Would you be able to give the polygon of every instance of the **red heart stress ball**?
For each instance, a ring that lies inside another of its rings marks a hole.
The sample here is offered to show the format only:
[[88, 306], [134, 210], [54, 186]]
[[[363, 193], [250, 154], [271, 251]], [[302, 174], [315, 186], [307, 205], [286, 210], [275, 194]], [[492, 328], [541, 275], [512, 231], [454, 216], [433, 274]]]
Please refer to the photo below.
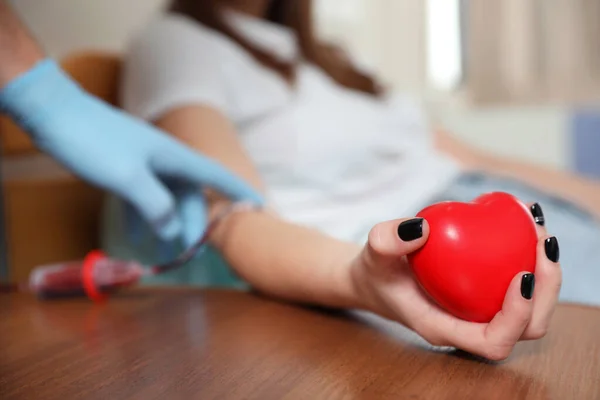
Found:
[[470, 203], [454, 202], [443, 202], [429, 206], [416, 214], [429, 222], [430, 234], [425, 245], [408, 258], [414, 274], [424, 290], [444, 309], [458, 318], [474, 322], [489, 322], [501, 309], [508, 288], [512, 279], [521, 271], [535, 272], [537, 236], [534, 219], [526, 205], [510, 194], [501, 192], [495, 192], [482, 195]]

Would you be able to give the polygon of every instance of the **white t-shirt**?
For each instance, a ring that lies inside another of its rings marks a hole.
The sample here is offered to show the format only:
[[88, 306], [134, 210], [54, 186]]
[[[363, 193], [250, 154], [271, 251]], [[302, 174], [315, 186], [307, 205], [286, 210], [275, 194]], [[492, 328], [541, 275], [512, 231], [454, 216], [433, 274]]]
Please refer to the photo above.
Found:
[[[241, 142], [257, 167], [266, 186], [269, 203], [287, 220], [319, 229], [341, 239], [363, 241], [372, 225], [383, 220], [408, 216], [446, 186], [458, 174], [458, 165], [433, 150], [431, 134], [419, 107], [410, 100], [397, 96], [382, 100], [338, 85], [317, 67], [299, 60], [296, 81], [292, 87], [275, 72], [263, 66], [241, 47], [225, 36], [181, 15], [165, 14], [151, 23], [132, 43], [126, 58], [122, 91], [122, 105], [128, 112], [151, 121], [179, 106], [195, 104], [211, 106], [219, 110], [235, 124]], [[253, 43], [285, 60], [298, 60], [299, 51], [294, 33], [287, 28], [240, 14], [228, 13], [229, 23]]]

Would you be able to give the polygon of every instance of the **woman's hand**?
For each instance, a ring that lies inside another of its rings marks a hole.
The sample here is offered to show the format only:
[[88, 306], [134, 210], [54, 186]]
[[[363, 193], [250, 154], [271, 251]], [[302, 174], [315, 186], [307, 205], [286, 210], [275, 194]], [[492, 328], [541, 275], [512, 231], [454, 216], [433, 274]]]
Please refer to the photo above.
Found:
[[[532, 299], [528, 299], [527, 293], [522, 294], [521, 283], [525, 271], [516, 275], [509, 286], [501, 311], [488, 323], [472, 323], [454, 317], [437, 306], [423, 290], [413, 276], [405, 256], [425, 244], [429, 233], [427, 220], [416, 219], [412, 220], [394, 220], [378, 224], [371, 230], [367, 244], [352, 266], [352, 277], [358, 294], [366, 303], [366, 308], [385, 317], [398, 321], [416, 332], [433, 345], [455, 347], [491, 360], [502, 360], [508, 357], [516, 343], [521, 340], [539, 339], [546, 334], [557, 301], [562, 279], [561, 269], [558, 263], [558, 245], [555, 238], [549, 237], [543, 227], [538, 226], [537, 263], [535, 273], [535, 288]], [[399, 225], [404, 222], [402, 226], [404, 241], [399, 236]]]

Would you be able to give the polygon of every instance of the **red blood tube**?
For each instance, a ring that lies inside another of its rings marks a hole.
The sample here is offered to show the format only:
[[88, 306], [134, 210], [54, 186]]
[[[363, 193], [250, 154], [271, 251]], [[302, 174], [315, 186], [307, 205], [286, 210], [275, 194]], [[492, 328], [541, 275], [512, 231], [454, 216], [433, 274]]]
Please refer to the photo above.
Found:
[[93, 252], [88, 255], [85, 260], [45, 265], [35, 268], [30, 275], [29, 284], [29, 290], [43, 298], [67, 297], [72, 296], [82, 296], [86, 295], [94, 300], [99, 300], [108, 293], [118, 289], [136, 284], [145, 273], [145, 268], [136, 262], [119, 260], [104, 257], [101, 253]]

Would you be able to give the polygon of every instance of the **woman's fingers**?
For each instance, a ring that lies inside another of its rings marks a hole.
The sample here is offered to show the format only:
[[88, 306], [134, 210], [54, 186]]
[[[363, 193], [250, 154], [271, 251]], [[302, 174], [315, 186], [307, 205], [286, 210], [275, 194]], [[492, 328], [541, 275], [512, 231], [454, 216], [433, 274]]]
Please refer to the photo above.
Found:
[[541, 205], [538, 203], [528, 203], [527, 205], [535, 222], [538, 240], [547, 236], [546, 221]]
[[545, 335], [547, 330], [557, 302], [562, 282], [562, 273], [559, 261], [559, 245], [556, 237], [543, 237], [538, 242], [537, 248], [536, 283], [536, 288], [533, 300], [534, 306], [533, 315], [531, 320], [522, 337], [523, 340], [539, 339]]
[[367, 243], [362, 254], [365, 265], [372, 270], [386, 271], [390, 266], [396, 265], [401, 257], [413, 252], [425, 244], [429, 233], [429, 226], [426, 220], [422, 218], [414, 218], [410, 219], [400, 219], [388, 221], [375, 225], [370, 231]]
[[531, 213], [537, 226], [540, 227], [544, 228], [545, 226], [545, 218], [540, 204], [538, 203], [530, 203], [528, 205]]
[[559, 262], [559, 249], [558, 240], [554, 237], [549, 237], [547, 233], [546, 224], [546, 220], [540, 203], [531, 203], [526, 206], [528, 206], [536, 224], [538, 236], [536, 271], [536, 280], [537, 288], [534, 297], [534, 310], [531, 322], [525, 331], [521, 339], [524, 340], [539, 339], [545, 335], [557, 302], [562, 282], [562, 272]]
[[513, 278], [506, 294], [502, 309], [489, 324], [468, 322], [451, 316], [436, 309], [431, 310], [431, 318], [425, 323], [433, 332], [419, 332], [427, 340], [433, 344], [453, 346], [488, 359], [498, 361], [507, 358], [515, 345], [519, 340], [531, 320], [533, 309], [532, 295], [534, 291], [535, 283], [535, 276], [527, 272], [521, 272]]
[[499, 360], [508, 357], [514, 345], [518, 342], [531, 320], [534, 306], [533, 297], [536, 284], [536, 276], [528, 272], [524, 272], [519, 274], [513, 278], [504, 301], [502, 309], [486, 327], [484, 332], [484, 336], [486, 345], [487, 357], [492, 359]]

